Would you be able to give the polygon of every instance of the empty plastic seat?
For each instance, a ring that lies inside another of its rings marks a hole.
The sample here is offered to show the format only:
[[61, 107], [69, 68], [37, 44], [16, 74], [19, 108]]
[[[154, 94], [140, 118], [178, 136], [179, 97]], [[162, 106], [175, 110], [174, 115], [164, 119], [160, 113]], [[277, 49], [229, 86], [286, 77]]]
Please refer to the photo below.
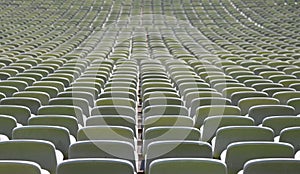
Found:
[[54, 98], [49, 101], [49, 105], [65, 105], [76, 106], [80, 108], [85, 116], [89, 117], [90, 115], [90, 109], [88, 101], [82, 98], [70, 97], [65, 97], [61, 98]]
[[57, 98], [65, 98], [63, 97], [70, 98], [68, 97], [80, 98], [84, 99], [88, 101], [90, 107], [94, 107], [94, 96], [91, 94], [87, 92], [73, 91], [65, 91], [67, 92], [62, 92], [57, 95]]
[[136, 92], [134, 95], [132, 92], [131, 93], [129, 89], [124, 90], [126, 91], [121, 90], [105, 91], [106, 89], [105, 87], [103, 94], [102, 92], [99, 96], [99, 98], [124, 98], [128, 99], [128, 98], [133, 100], [136, 101]]
[[143, 95], [142, 97], [142, 101], [144, 101], [149, 98], [152, 97], [150, 98], [159, 97], [171, 97], [180, 98], [180, 96], [178, 94], [174, 92], [163, 91], [161, 92], [149, 92]]
[[50, 86], [55, 88], [60, 92], [64, 91], [64, 84], [62, 82], [56, 81], [38, 81], [34, 83], [33, 86]]
[[50, 97], [51, 98], [52, 98], [56, 97], [59, 91], [58, 92], [57, 88], [50, 86], [30, 86], [26, 88], [25, 87], [25, 91], [34, 91], [43, 92], [47, 93]]
[[244, 92], [236, 92], [231, 95], [231, 98], [232, 104], [237, 106], [240, 100], [245, 98], [262, 97], [268, 97], [268, 94], [263, 92], [257, 91], [252, 91], [254, 92], [248, 91]]
[[280, 103], [278, 99], [276, 99], [269, 97], [252, 97], [250, 98], [246, 98], [239, 100], [238, 105], [241, 110], [241, 114], [244, 115], [246, 115], [251, 107], [259, 105], [279, 105]]
[[19, 91], [16, 87], [8, 86], [0, 86], [0, 92], [6, 96], [6, 97], [10, 97], [15, 93]]
[[58, 163], [62, 161], [62, 153], [61, 156], [57, 153], [53, 144], [47, 141], [39, 140], [11, 140], [9, 141], [4, 141], [0, 142], [0, 153], [1, 151], [0, 159], [3, 160], [19, 160], [32, 161], [38, 163], [41, 167], [42, 168], [50, 172], [50, 174], [55, 174], [56, 167]]
[[153, 142], [157, 141], [174, 140], [179, 140], [183, 141], [184, 140], [199, 141], [201, 136], [201, 134], [199, 130], [195, 128], [189, 127], [181, 127], [163, 126], [159, 126], [161, 127], [156, 127], [148, 128], [143, 134], [144, 139], [143, 140], [143, 153], [145, 153], [145, 151], [150, 143]]
[[22, 81], [16, 80], [7, 80], [5, 81], [0, 81], [0, 86], [7, 86], [16, 87], [19, 91], [23, 91], [28, 85], [27, 83]]
[[253, 142], [249, 141], [247, 142], [240, 142], [232, 143], [228, 146], [226, 151], [224, 151], [221, 157], [222, 160], [225, 160], [226, 165], [227, 163], [228, 174], [235, 174], [242, 170], [245, 163], [250, 160], [252, 159], [267, 158], [293, 158], [294, 156], [294, 151], [293, 147], [289, 144], [288, 143], [284, 143], [264, 142], [266, 141], [258, 142]]
[[281, 92], [277, 92], [274, 94], [273, 95], [274, 98], [277, 98], [280, 102], [280, 103], [284, 105], [288, 103], [287, 102], [291, 99], [296, 98], [300, 98], [300, 92], [298, 91], [285, 91]]
[[123, 141], [131, 143], [135, 148], [136, 146], [136, 138], [135, 138], [133, 130], [127, 127], [119, 126], [87, 126], [89, 127], [84, 127], [80, 129], [79, 129], [77, 137], [78, 141], [95, 140], [112, 140]]
[[148, 98], [147, 100], [143, 101], [143, 108], [144, 108], [151, 105], [153, 106], [154, 105], [183, 105], [183, 101], [181, 99], [172, 97], [156, 97], [154, 98]]
[[91, 111], [91, 116], [100, 115], [118, 115], [129, 116], [136, 120], [136, 110], [131, 107], [123, 106], [96, 106], [98, 107], [94, 107]]
[[213, 145], [214, 149], [213, 150], [213, 154], [214, 158], [220, 158], [221, 153], [226, 149], [228, 145], [235, 142], [250, 141], [268, 141], [272, 142], [274, 137], [274, 133], [273, 133], [272, 129], [264, 127], [250, 126], [227, 126], [218, 129], [216, 135], [215, 139], [213, 141]]
[[69, 87], [64, 90], [67, 92], [86, 92], [90, 94], [95, 98], [93, 99], [96, 99], [99, 93], [97, 89], [92, 87]]
[[41, 115], [39, 116], [32, 117], [28, 120], [28, 124], [31, 125], [37, 125], [54, 126], [58, 126], [67, 128], [69, 131], [72, 136], [77, 137], [77, 134], [79, 127], [77, 119], [72, 116], [62, 115]]
[[96, 89], [98, 93], [95, 94], [99, 94], [101, 92], [102, 88], [103, 87], [99, 84], [94, 82], [77, 82], [77, 81], [71, 84], [72, 87], [85, 87], [93, 89]]
[[188, 108], [192, 107], [191, 106], [191, 104], [194, 99], [206, 97], [223, 97], [221, 93], [212, 91], [196, 91], [198, 92], [193, 92], [189, 93], [184, 97], [185, 101], [185, 106]]
[[280, 87], [278, 88], [266, 88], [262, 90], [262, 91], [266, 93], [271, 97], [276, 93], [278, 92], [289, 91], [294, 91], [296, 90], [292, 88]]
[[299, 172], [300, 168], [300, 160], [295, 159], [279, 158], [265, 158], [263, 159], [254, 159], [247, 162], [246, 163], [244, 166], [243, 170], [243, 174], [296, 174]]
[[95, 140], [91, 141], [80, 141], [75, 143], [70, 146], [69, 153], [69, 159], [86, 158], [110, 158], [129, 160], [137, 171], [137, 153], [135, 153], [135, 149], [133, 145], [130, 143], [122, 141], [117, 141], [111, 140], [107, 141], [103, 140]]
[[43, 76], [42, 81], [56, 81], [60, 82], [64, 84], [64, 87], [66, 87], [70, 86], [70, 82], [69, 78], [68, 78], [64, 76], [68, 76], [68, 77], [70, 76], [66, 74], [52, 73], [54, 74], [50, 74], [46, 77], [44, 77]]
[[259, 106], [255, 106], [251, 107], [248, 113], [248, 116], [253, 118], [255, 122], [256, 125], [258, 125], [262, 123], [263, 119], [270, 116], [278, 116], [291, 115], [295, 115], [295, 110], [293, 107], [284, 105], [257, 105]]
[[245, 85], [241, 83], [219, 83], [213, 86], [215, 87], [212, 87], [218, 91], [218, 92], [222, 92], [223, 90], [224, 89], [230, 87], [245, 87]]
[[121, 98], [114, 97], [110, 98], [101, 98], [96, 101], [96, 106], [114, 106], [112, 105], [119, 106], [125, 106], [135, 108], [136, 106], [136, 102], [134, 100], [126, 98]]
[[17, 121], [19, 123], [23, 125], [27, 125], [28, 119], [29, 119], [31, 115], [30, 111], [27, 107], [14, 105], [1, 105], [0, 108], [0, 113], [3, 115], [8, 115], [14, 117]]
[[281, 135], [280, 134], [281, 130], [283, 130], [285, 128], [291, 127], [300, 126], [300, 117], [292, 116], [270, 116], [272, 117], [268, 117], [263, 120], [262, 125], [263, 126], [271, 128], [274, 132], [275, 136]]
[[17, 128], [17, 121], [14, 117], [6, 115], [0, 115], [0, 134], [4, 135], [8, 137], [10, 140], [12, 137], [12, 131], [16, 126]]
[[296, 159], [299, 159], [300, 153], [300, 142], [298, 138], [295, 137], [299, 137], [300, 133], [300, 126], [297, 127], [291, 127], [283, 129], [280, 133], [280, 136], [279, 141], [281, 142], [285, 142], [290, 144], [293, 145], [294, 148], [296, 153], [295, 156]]
[[153, 161], [150, 165], [148, 174], [180, 174], [184, 173], [195, 174], [207, 174], [209, 173], [214, 174], [212, 173], [219, 174], [227, 174], [226, 168], [226, 164], [221, 162], [221, 161], [213, 159], [201, 158], [171, 158], [167, 159], [160, 159]]
[[264, 83], [273, 83], [271, 80], [267, 79], [250, 79], [252, 80], [248, 80], [244, 81], [244, 84], [249, 87], [251, 87], [255, 84]]
[[290, 79], [296, 79], [296, 76], [292, 75], [273, 75], [269, 77], [269, 79], [276, 83], [280, 82], [281, 80]]
[[42, 140], [49, 141], [53, 143], [55, 145], [56, 149], [60, 150], [63, 154], [65, 158], [68, 158], [68, 153], [69, 145], [73, 142], [75, 142], [75, 139], [70, 137], [70, 134], [67, 128], [56, 126], [47, 126], [43, 125], [43, 126], [32, 125], [30, 126], [24, 126], [16, 128], [13, 130], [13, 134], [12, 138], [15, 139], [23, 139]]
[[145, 118], [150, 116], [161, 115], [177, 115], [188, 116], [188, 112], [187, 108], [183, 106], [173, 105], [155, 105], [153, 106], [149, 106], [143, 109], [143, 117]]
[[41, 168], [40, 165], [34, 162], [29, 161], [17, 160], [1, 160], [0, 163], [0, 173], [19, 174], [17, 173], [28, 174], [49, 174], [49, 172]]
[[145, 119], [143, 123], [143, 127], [145, 130], [151, 127], [166, 126], [178, 126], [193, 127], [194, 123], [192, 118], [185, 116], [179, 116], [165, 115], [163, 116], [150, 116], [146, 118]]
[[17, 105], [24, 106], [30, 109], [31, 113], [33, 114], [37, 114], [39, 107], [41, 107], [41, 104], [39, 100], [35, 98], [27, 97], [9, 97], [2, 99], [0, 102], [1, 105]]
[[35, 79], [30, 77], [11, 77], [7, 79], [10, 80], [15, 80], [22, 81], [27, 83], [27, 85], [32, 85], [35, 81]]
[[13, 94], [13, 97], [17, 97], [32, 98], [38, 99], [40, 101], [41, 105], [45, 105], [49, 103], [50, 98], [49, 94], [45, 92], [33, 91], [20, 91], [22, 92], [17, 92]]
[[82, 112], [81, 108], [77, 107], [79, 106], [60, 105], [46, 105], [48, 106], [43, 106], [39, 108], [38, 113], [38, 115], [67, 115], [75, 117], [78, 121], [79, 124], [84, 125], [84, 122], [85, 118]]
[[227, 126], [254, 126], [254, 120], [251, 118], [243, 116], [230, 115], [227, 115], [223, 116], [212, 116], [205, 119], [202, 126], [200, 127], [201, 135], [201, 140], [203, 141], [210, 142], [219, 128]]
[[300, 113], [300, 104], [299, 106], [300, 102], [300, 98], [293, 98], [287, 101], [287, 105], [292, 106], [295, 110], [295, 114], [299, 115]]
[[210, 105], [230, 105], [231, 103], [230, 99], [219, 97], [205, 97], [201, 98], [197, 98], [193, 100], [192, 99], [190, 111], [189, 115], [192, 117], [194, 116], [197, 108], [201, 106]]
[[89, 117], [86, 121], [86, 126], [122, 126], [131, 128], [134, 132], [136, 137], [137, 135], [137, 131], [136, 120], [129, 116], [113, 115], [103, 115], [101, 116], [95, 116]]
[[187, 83], [183, 83], [178, 86], [178, 88], [181, 94], [183, 94], [186, 89], [195, 88], [201, 88], [199, 89], [204, 88], [208, 88], [211, 86], [207, 83], [199, 82], [200, 83], [190, 82], [185, 82]]
[[134, 167], [129, 161], [125, 160], [118, 159], [102, 158], [95, 159], [91, 158], [88, 158], [84, 159], [73, 159], [67, 160], [58, 165], [57, 169], [56, 174], [82, 174], [83, 170], [86, 173], [92, 174], [96, 174], [100, 171], [104, 173], [116, 174], [120, 173], [125, 174], [134, 174]]
[[232, 94], [234, 94], [236, 92], [240, 92], [251, 91], [255, 91], [255, 90], [254, 88], [246, 87], [226, 87], [228, 88], [224, 88], [222, 91], [223, 96], [227, 98], [231, 98]]
[[195, 127], [201, 128], [199, 127], [201, 127], [203, 123], [206, 118], [212, 116], [229, 115], [241, 115], [241, 111], [240, 110], [237, 106], [225, 105], [210, 105], [206, 106], [201, 106], [197, 108], [194, 118], [195, 122]]
[[212, 158], [212, 149], [210, 145], [210, 144], [204, 142], [194, 141], [157, 141], [149, 144], [146, 150], [145, 155], [145, 172], [148, 173], [149, 167], [152, 161], [157, 160], [155, 159], [176, 158]]

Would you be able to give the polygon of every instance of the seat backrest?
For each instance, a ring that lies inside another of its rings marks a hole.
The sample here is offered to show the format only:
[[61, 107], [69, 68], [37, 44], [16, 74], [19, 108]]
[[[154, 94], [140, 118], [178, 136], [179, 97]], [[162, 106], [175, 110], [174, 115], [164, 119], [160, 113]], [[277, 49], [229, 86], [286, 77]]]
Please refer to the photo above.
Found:
[[94, 158], [87, 158], [85, 159], [74, 159], [66, 160], [58, 165], [56, 174], [82, 174], [82, 171], [89, 174], [98, 174], [100, 170], [102, 172], [100, 173], [115, 174], [119, 173], [126, 174], [134, 174], [134, 167], [129, 161], [125, 160], [118, 159], [104, 158], [92, 159]]
[[19, 80], [5, 80], [7, 81], [2, 81], [0, 82], [0, 86], [10, 86], [15, 87], [20, 91], [24, 90], [28, 85], [27, 83]]
[[166, 159], [160, 159], [153, 161], [150, 165], [148, 174], [180, 174], [184, 173], [193, 174], [227, 174], [226, 168], [226, 164], [221, 162], [220, 160], [211, 159], [205, 158], [170, 158]]
[[90, 115], [90, 110], [88, 101], [82, 98], [70, 97], [66, 97], [62, 98], [54, 98], [49, 101], [49, 105], [65, 105], [76, 106], [80, 108], [82, 110], [83, 114], [87, 116], [88, 118]]
[[122, 141], [102, 140], [94, 140], [92, 141], [80, 141], [75, 143], [70, 146], [69, 151], [69, 159], [82, 158], [111, 158], [122, 159], [130, 161], [136, 169], [136, 167], [135, 150], [133, 145], [130, 143]]
[[278, 99], [280, 102], [280, 103], [284, 105], [288, 103], [287, 102], [291, 99], [296, 98], [300, 98], [300, 91], [283, 91], [281, 92], [275, 92], [277, 93], [273, 94], [273, 97]]
[[39, 108], [38, 113], [40, 115], [66, 115], [73, 116], [77, 119], [79, 124], [84, 125], [83, 118], [83, 114], [81, 108], [77, 107], [79, 106], [61, 105], [46, 105], [48, 106], [43, 106]]
[[112, 105], [119, 106], [125, 106], [135, 108], [136, 106], [136, 102], [134, 100], [126, 98], [115, 97], [112, 97], [108, 98], [101, 98], [96, 101], [96, 106], [114, 106]]
[[228, 145], [235, 142], [250, 141], [268, 141], [272, 142], [274, 139], [274, 134], [272, 130], [270, 128], [253, 126], [228, 126], [220, 128], [216, 131], [216, 135], [214, 145], [214, 156], [215, 158], [219, 158], [222, 152], [226, 149]]
[[71, 142], [70, 141], [70, 135], [68, 129], [58, 126], [48, 126], [42, 125], [44, 126], [33, 125], [29, 125], [31, 126], [26, 126], [18, 127], [13, 130], [13, 134], [12, 138], [15, 139], [24, 139], [43, 140], [52, 142], [55, 145], [56, 149], [60, 150], [67, 159], [68, 155], [68, 149]]
[[226, 87], [228, 88], [224, 88], [222, 91], [223, 96], [230, 99], [233, 93], [234, 94], [236, 92], [240, 92], [245, 91], [243, 92], [248, 91], [255, 91], [255, 90], [254, 88], [246, 87]]
[[56, 81], [38, 81], [34, 83], [33, 86], [49, 86], [54, 87], [60, 92], [64, 91], [64, 84], [62, 82]]
[[280, 87], [278, 88], [268, 88], [261, 90], [266, 93], [271, 97], [274, 96], [272, 95], [278, 92], [289, 91], [294, 91], [296, 90], [292, 88]]
[[113, 115], [103, 115], [101, 116], [94, 116], [87, 118], [86, 122], [86, 126], [122, 126], [131, 128], [134, 132], [136, 137], [136, 120], [129, 116]]
[[45, 92], [33, 91], [20, 91], [22, 92], [17, 92], [13, 94], [13, 97], [29, 97], [38, 99], [40, 101], [41, 105], [47, 105], [49, 102], [50, 98], [49, 94]]
[[145, 118], [149, 116], [162, 115], [179, 115], [188, 116], [188, 112], [187, 108], [183, 106], [173, 105], [157, 105], [151, 106], [151, 105], [143, 109], [143, 117]]
[[268, 127], [272, 129], [274, 132], [275, 136], [281, 135], [280, 134], [281, 130], [285, 129], [284, 128], [300, 126], [300, 117], [294, 116], [272, 116], [265, 118], [262, 123], [262, 126]]
[[30, 109], [31, 113], [33, 114], [37, 114], [39, 107], [41, 107], [41, 103], [38, 99], [29, 97], [9, 97], [2, 99], [0, 102], [1, 105], [17, 105], [24, 106]]
[[90, 107], [94, 107], [94, 96], [91, 94], [87, 92], [77, 91], [65, 91], [67, 92], [62, 92], [57, 95], [58, 98], [65, 98], [63, 97], [70, 98], [68, 97], [80, 98], [84, 99], [88, 101]]
[[14, 117], [6, 115], [0, 115], [0, 134], [4, 134], [6, 136], [10, 139], [12, 138], [12, 132], [15, 127], [17, 127], [17, 121]]
[[23, 106], [13, 105], [0, 105], [0, 112], [2, 115], [6, 115], [13, 116], [17, 121], [17, 122], [22, 124], [23, 125], [27, 125], [28, 119], [29, 119], [31, 115], [30, 111], [27, 107]]
[[166, 126], [180, 126], [193, 127], [194, 123], [192, 118], [185, 116], [177, 116], [167, 115], [163, 116], [150, 116], [144, 119], [143, 126], [144, 130], [145, 130], [151, 127]]
[[77, 135], [78, 141], [93, 140], [115, 140], [128, 142], [134, 145], [135, 141], [134, 133], [133, 130], [127, 127], [119, 126], [90, 126], [86, 127], [80, 128]]
[[300, 98], [292, 98], [294, 99], [290, 99], [287, 101], [287, 105], [291, 106], [295, 109], [295, 113], [296, 115], [300, 114]]
[[191, 104], [190, 111], [189, 115], [192, 117], [194, 116], [197, 108], [201, 106], [210, 105], [230, 105], [231, 103], [231, 101], [229, 99], [221, 97], [204, 97], [202, 98], [197, 98], [193, 100], [192, 100]]
[[18, 160], [1, 160], [0, 163], [0, 173], [14, 174], [18, 173], [27, 174], [40, 174], [42, 173], [42, 169], [41, 169], [40, 165], [34, 162]]
[[186, 101], [185, 106], [188, 108], [192, 107], [191, 106], [192, 101], [197, 98], [208, 97], [223, 97], [221, 93], [212, 91], [206, 92], [208, 91], [195, 91], [197, 92], [192, 92], [187, 94], [184, 99], [185, 99], [185, 103]]
[[151, 105], [153, 106], [154, 105], [183, 105], [183, 101], [179, 98], [169, 97], [156, 97], [154, 98], [148, 98], [147, 100], [143, 101], [143, 108], [144, 108]]
[[253, 84], [252, 87], [256, 89], [258, 91], [262, 91], [263, 89], [270, 88], [279, 88], [284, 86], [278, 83], [256, 83], [258, 84]]
[[245, 91], [247, 92], [243, 91], [245, 92], [236, 92], [231, 95], [231, 98], [232, 104], [237, 106], [239, 101], [244, 98], [245, 98], [252, 97], [250, 98], [257, 97], [268, 97], [268, 94], [263, 92], [257, 91]]
[[295, 159], [277, 158], [265, 158], [263, 159], [254, 159], [249, 161], [244, 165], [243, 174], [285, 174], [283, 173], [291, 174], [298, 173], [300, 170], [300, 160]]
[[245, 87], [245, 85], [241, 83], [219, 83], [213, 86], [215, 87], [212, 87], [218, 91], [218, 92], [222, 92], [223, 90], [224, 89], [228, 87]]
[[261, 124], [264, 118], [271, 116], [291, 115], [295, 115], [295, 110], [293, 107], [284, 105], [257, 105], [259, 106], [255, 106], [251, 107], [248, 113], [248, 116], [254, 119], [256, 125], [257, 125]]
[[191, 127], [183, 127], [163, 126], [159, 127], [154, 127], [146, 129], [143, 136], [144, 137], [143, 146], [143, 154], [151, 142], [169, 140], [182, 140], [180, 141], [186, 140], [199, 141], [201, 136], [201, 134], [199, 130], [195, 128]]
[[203, 123], [206, 118], [211, 116], [228, 115], [241, 115], [240, 107], [239, 109], [237, 106], [225, 105], [208, 105], [206, 106], [201, 106], [197, 108], [196, 113], [194, 117], [195, 123], [195, 127], [201, 127]]
[[59, 91], [58, 92], [57, 88], [50, 86], [30, 86], [26, 88], [25, 87], [25, 91], [34, 91], [43, 92], [47, 93], [50, 97], [51, 98], [52, 98], [56, 97]]
[[44, 114], [46, 115], [40, 115], [32, 117], [30, 117], [28, 121], [28, 125], [42, 125], [57, 126], [64, 127], [68, 129], [71, 135], [73, 135], [75, 138], [77, 135], [77, 133], [79, 125], [77, 118], [73, 117], [75, 116], [68, 115], [64, 115], [56, 114], [51, 115]]
[[200, 127], [201, 133], [201, 140], [206, 142], [210, 142], [215, 135], [216, 132], [219, 128], [227, 126], [254, 126], [254, 120], [251, 118], [243, 116], [231, 115], [227, 115], [223, 116], [215, 116], [209, 117], [205, 119], [203, 124], [201, 128]]
[[168, 91], [157, 91], [153, 92], [148, 92], [142, 96], [142, 101], [144, 101], [149, 98], [160, 97], [171, 97], [180, 98], [180, 97], [177, 93]]
[[176, 141], [172, 140], [174, 141], [158, 141], [150, 143], [145, 153], [145, 168], [146, 174], [149, 169], [149, 164], [150, 166], [151, 162], [157, 159], [170, 158], [212, 158], [212, 149], [210, 145], [210, 144], [204, 142], [196, 141]]
[[48, 170], [51, 174], [55, 174], [55, 170], [57, 165], [57, 160], [56, 155], [55, 148], [53, 144], [47, 141], [39, 140], [11, 140], [9, 141], [4, 141], [0, 142], [0, 160], [19, 160], [32, 161], [37, 163], [44, 169]]
[[249, 97], [251, 98], [247, 98], [241, 99], [238, 103], [238, 105], [241, 110], [241, 114], [244, 115], [246, 115], [251, 107], [253, 106], [260, 105], [279, 105], [280, 103], [281, 102], [277, 99], [269, 97]]
[[131, 107], [125, 106], [96, 106], [91, 110], [91, 114], [92, 116], [99, 115], [118, 115], [129, 116], [133, 118], [134, 119], [136, 119], [136, 110]]
[[19, 91], [16, 87], [10, 86], [0, 86], [0, 92], [6, 96], [7, 97], [11, 97], [13, 94], [18, 92]]
[[289, 143], [293, 145], [295, 150], [298, 151], [300, 150], [300, 142], [298, 138], [295, 137], [299, 137], [300, 133], [300, 126], [296, 127], [291, 127], [283, 129], [280, 133], [280, 137], [279, 141], [282, 142], [284, 142]]
[[92, 95], [94, 99], [96, 99], [99, 93], [97, 89], [93, 87], [82, 87], [77, 86], [73, 87], [69, 87], [65, 89], [67, 90], [64, 91], [69, 92], [86, 92]]
[[249, 141], [247, 142], [241, 142], [231, 143], [228, 147], [226, 153], [225, 162], [227, 165], [228, 170], [228, 174], [235, 174], [240, 170], [241, 170], [246, 162], [252, 159], [265, 158], [293, 158], [294, 156], [294, 150], [292, 146], [290, 144], [286, 143], [264, 142], [266, 141], [260, 142], [253, 142]]

